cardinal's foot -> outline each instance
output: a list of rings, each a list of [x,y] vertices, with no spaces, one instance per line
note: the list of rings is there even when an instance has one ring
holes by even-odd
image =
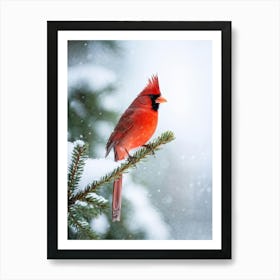
[[[130,155],[127,149],[125,149],[127,154],[127,158],[130,163],[135,164],[136,162],[136,157]]]
[[[136,164],[136,159],[138,159],[134,156],[130,156],[132,155],[128,154],[128,161],[133,164]]]

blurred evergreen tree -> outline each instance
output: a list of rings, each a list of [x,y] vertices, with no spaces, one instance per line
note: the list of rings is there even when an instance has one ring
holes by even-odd
[[[108,70],[111,72],[110,65],[103,65],[99,62],[98,55],[94,52],[100,52],[100,48],[105,55],[102,56],[104,57],[110,56],[112,60],[117,58],[120,52],[120,48],[115,41],[69,41],[68,50],[68,64],[69,70],[78,68],[77,72],[84,67],[91,66],[95,68],[90,83],[85,79],[88,77],[83,77],[75,83],[68,87],[68,141],[72,142],[78,139],[84,140],[85,142],[89,144],[89,157],[97,157],[95,146],[100,145],[105,147],[107,139],[102,138],[98,133],[96,127],[98,127],[99,123],[104,121],[113,126],[117,116],[116,112],[104,107],[102,101],[101,103],[103,97],[114,93],[115,87],[111,82],[101,87],[91,87],[95,82],[98,83],[98,71]]]
[[[74,69],[81,78],[74,82],[70,81],[68,76],[68,141],[73,142],[79,139],[82,140],[88,144],[88,156],[94,158],[98,156],[97,147],[104,147],[104,156],[105,154],[105,146],[108,138],[104,137],[101,132],[97,127],[102,124],[106,123],[112,129],[118,120],[119,114],[105,107],[102,101],[107,95],[112,95],[116,89],[115,85],[109,82],[100,87],[94,85],[96,79],[96,84],[99,84],[98,78],[94,76],[90,77],[91,81],[87,81],[86,77],[81,77],[84,72],[83,68],[93,67],[95,69],[94,73],[99,77],[107,71],[117,76],[117,65],[122,56],[122,49],[120,44],[116,41],[68,41],[68,74]],[[144,233],[143,231],[132,232],[127,228],[128,218],[126,214],[132,211],[130,202],[123,198],[123,209],[121,222],[115,223],[111,223],[111,212],[107,210],[112,207],[104,207],[100,213],[106,213],[110,226],[108,230],[105,234],[98,235],[96,232],[92,239],[144,239]],[[112,196],[112,183],[99,189],[99,194],[110,201]],[[77,234],[76,230],[70,226],[68,230],[68,239],[85,239],[86,235]],[[86,222],[90,224],[92,218],[88,215],[85,215]],[[97,218],[100,215],[96,214],[93,218]]]

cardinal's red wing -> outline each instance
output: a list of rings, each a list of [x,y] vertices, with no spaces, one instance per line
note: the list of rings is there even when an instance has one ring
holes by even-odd
[[[133,126],[134,124],[133,120],[136,113],[136,111],[132,109],[127,109],[120,119],[114,130],[109,139],[106,146],[106,153],[105,157],[109,154],[112,147],[116,145]]]

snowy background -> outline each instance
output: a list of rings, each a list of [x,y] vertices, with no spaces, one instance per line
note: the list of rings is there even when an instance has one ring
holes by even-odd
[[[68,46],[68,127],[69,155],[73,147],[71,143],[79,139],[90,144],[90,158],[87,162],[81,186],[111,170],[115,165],[112,152],[108,160],[104,159],[106,142],[120,116],[136,96],[145,86],[149,77],[153,74],[158,74],[162,95],[169,101],[160,106],[158,127],[154,137],[167,130],[174,131],[176,140],[166,145],[152,157],[124,176],[122,223],[111,223],[110,213],[92,221],[92,227],[105,239],[212,239],[212,165],[211,143],[212,113],[211,109],[212,91],[212,50],[211,41],[201,40],[190,40],[186,41],[69,41]],[[104,187],[103,196],[111,202],[111,185]]]

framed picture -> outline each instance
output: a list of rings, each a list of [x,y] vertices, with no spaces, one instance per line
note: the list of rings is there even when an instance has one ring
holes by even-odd
[[[231,259],[231,21],[203,22],[140,22],[48,21],[48,124],[48,259]]]

